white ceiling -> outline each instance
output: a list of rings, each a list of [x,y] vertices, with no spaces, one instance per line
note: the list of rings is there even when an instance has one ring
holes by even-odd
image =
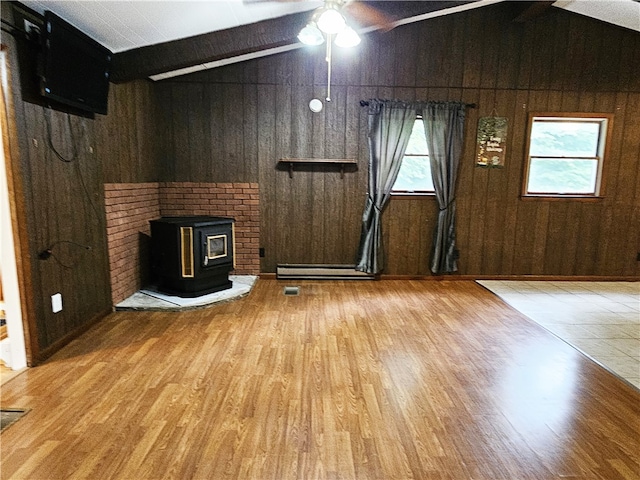
[[[62,17],[114,52],[118,52],[252,23],[293,13],[311,10],[320,6],[324,2],[316,0],[286,1],[216,0],[22,0],[23,4],[41,13],[50,10]],[[554,6],[640,31],[640,2],[633,0],[558,0]]]
[[[274,1],[250,0],[20,0],[23,4],[40,13],[51,10],[102,44],[114,53],[235,27],[299,12],[310,11],[323,4],[323,0],[288,0]],[[640,31],[640,0],[557,0],[553,6],[628,28]],[[299,43],[262,51],[153,75],[150,79],[159,80],[292,49],[297,48]],[[402,20],[397,25],[483,6],[505,0],[479,0],[472,3]]]
[[[275,1],[259,2],[248,2],[241,0],[97,0],[22,0],[21,3],[40,13],[49,9],[102,44],[114,53],[247,24],[316,8],[322,5],[322,1],[312,0],[279,2]]]
[[[606,1],[600,0],[560,0],[555,2],[553,6],[601,20],[634,30],[640,31],[640,2],[637,0],[610,0]]]

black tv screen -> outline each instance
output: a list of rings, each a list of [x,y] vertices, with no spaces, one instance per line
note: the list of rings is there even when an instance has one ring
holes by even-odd
[[[88,112],[107,114],[107,105],[109,85],[109,71],[112,54],[109,50],[52,12],[46,11],[44,15],[43,50],[43,61],[40,85],[41,93],[44,97]]]

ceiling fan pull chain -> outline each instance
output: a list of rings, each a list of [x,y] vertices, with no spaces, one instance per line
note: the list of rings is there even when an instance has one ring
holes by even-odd
[[[326,42],[326,51],[327,73],[327,94],[326,101],[331,102],[331,96],[330,92],[331,88],[331,75],[332,57],[331,59],[332,53],[331,48],[333,35],[329,34]]]

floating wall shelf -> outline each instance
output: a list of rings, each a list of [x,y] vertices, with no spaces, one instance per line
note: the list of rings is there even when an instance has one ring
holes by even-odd
[[[289,174],[290,178],[293,178],[293,174],[294,164],[330,164],[339,165],[340,167],[341,178],[344,178],[345,165],[357,165],[357,160],[353,159],[323,159],[301,158],[283,158],[278,161],[279,164],[288,164],[289,168]]]

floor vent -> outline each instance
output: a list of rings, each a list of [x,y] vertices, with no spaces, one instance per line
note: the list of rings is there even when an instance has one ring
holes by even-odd
[[[370,280],[375,278],[374,275],[355,270],[355,265],[341,265],[319,264],[279,264],[276,271],[278,279],[303,279],[318,280],[322,279],[333,280]]]
[[[9,408],[0,410],[0,432],[17,421],[28,412],[28,409]]]
[[[300,287],[296,286],[285,286],[283,291],[284,295],[291,296],[295,296],[299,295],[300,289]]]

